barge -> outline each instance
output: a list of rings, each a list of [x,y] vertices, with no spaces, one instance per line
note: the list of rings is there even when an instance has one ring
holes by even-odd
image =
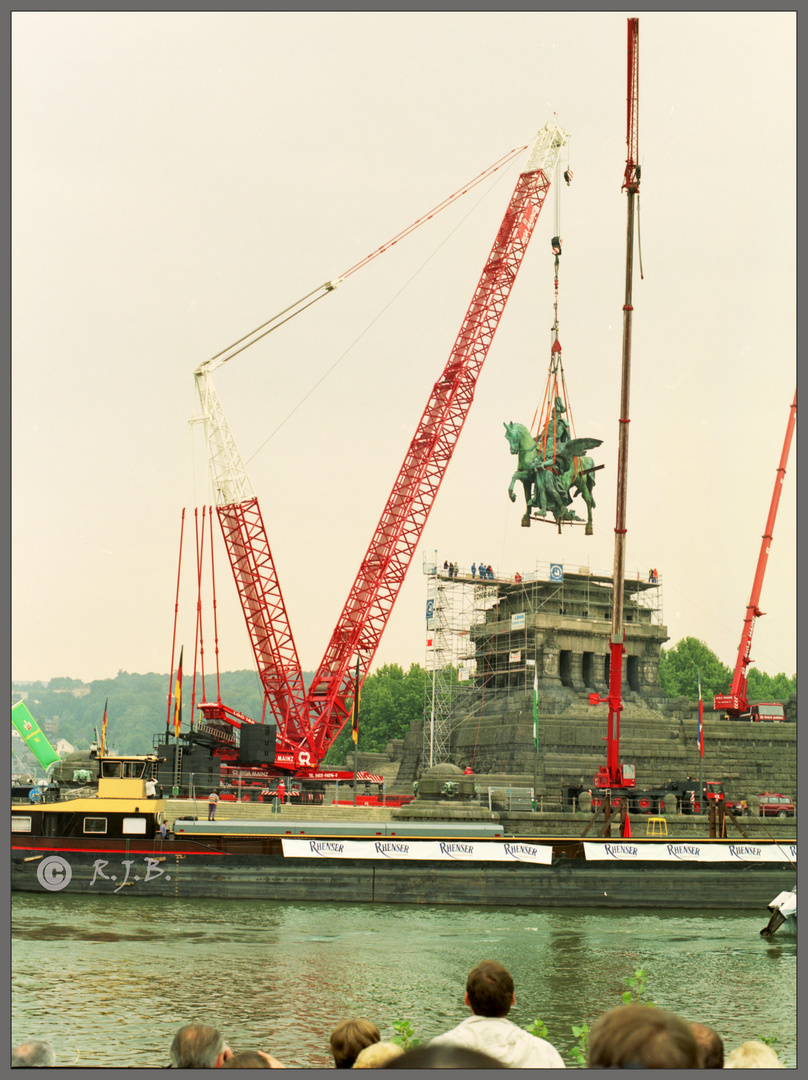
[[[731,910],[760,909],[794,876],[797,842],[672,839],[668,837],[601,839],[509,835],[495,822],[327,822],[296,821],[204,821],[176,818],[170,830],[165,826],[165,800],[147,797],[146,779],[154,757],[113,757],[102,760],[97,791],[57,793],[41,804],[12,798],[11,891],[298,901],[534,907],[538,906],[647,908],[666,907]]]

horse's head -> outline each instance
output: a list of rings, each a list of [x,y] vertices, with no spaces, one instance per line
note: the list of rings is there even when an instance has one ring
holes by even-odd
[[[524,448],[524,436],[527,435],[530,439],[530,434],[527,428],[523,424],[510,422],[511,423],[504,423],[506,438],[508,441],[511,454],[518,454],[520,450]]]

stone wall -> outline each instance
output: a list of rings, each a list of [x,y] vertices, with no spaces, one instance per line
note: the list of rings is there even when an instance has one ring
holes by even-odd
[[[683,697],[666,703],[662,709],[651,709],[639,701],[625,701],[620,726],[620,763],[635,764],[638,789],[659,787],[667,781],[692,777],[724,781],[726,793],[734,797],[752,797],[767,790],[789,795],[797,801],[796,724],[756,724],[728,721],[709,710],[704,716],[705,754],[701,760],[698,749],[696,707]],[[531,694],[522,694],[494,702],[459,719],[451,735],[451,762],[462,767],[472,765],[477,778],[496,775],[521,776],[525,786],[533,786],[535,761]],[[590,706],[586,695],[569,694],[563,708],[554,714],[540,713],[537,795],[559,797],[563,787],[581,782],[588,785],[606,759],[607,705]],[[395,791],[411,791],[411,783],[420,776],[423,723],[414,723],[406,737]]]

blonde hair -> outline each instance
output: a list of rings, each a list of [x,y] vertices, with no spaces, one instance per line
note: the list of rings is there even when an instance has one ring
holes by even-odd
[[[724,1068],[785,1068],[775,1051],[769,1046],[757,1040],[752,1040],[744,1043],[729,1054],[726,1058]]]
[[[380,1041],[364,1048],[357,1057],[352,1068],[382,1068],[390,1061],[404,1053],[403,1048],[393,1043]]]

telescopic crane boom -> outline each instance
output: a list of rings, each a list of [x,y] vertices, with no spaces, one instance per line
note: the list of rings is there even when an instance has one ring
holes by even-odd
[[[783,484],[796,420],[796,389],[789,413],[784,443],[778,468],[770,507],[757,564],[750,599],[747,607],[739,649],[731,686],[728,694],[714,696],[714,710],[722,710],[732,717],[738,717],[749,709],[747,693],[747,670],[752,661],[750,654],[755,619],[765,613],[758,608]]]
[[[315,768],[347,720],[357,686],[351,670],[356,657],[359,685],[366,676],[470,408],[478,378],[546,196],[560,151],[569,134],[550,122],[535,137],[447,364],[434,386],[346,602],[308,692],[304,690],[302,672],[261,513],[212,385],[211,371],[224,360],[214,357],[195,372],[209,446],[211,473],[219,518],[268,705],[277,723],[276,766],[287,769]],[[225,718],[228,711],[220,705],[205,705],[208,715]]]
[[[638,105],[639,19],[628,19],[627,130],[627,158],[623,186],[627,194],[627,225],[625,291],[623,311],[623,334],[618,454],[616,513],[614,557],[608,705],[607,763],[599,768],[596,783],[598,787],[608,789],[634,786],[634,767],[619,764],[620,713],[623,707],[621,693],[625,633],[623,607],[624,601],[626,516],[628,459],[630,373],[633,307],[632,303],[634,247],[635,200],[639,192],[640,170],[638,159]],[[604,700],[592,693],[589,700],[594,704]]]

